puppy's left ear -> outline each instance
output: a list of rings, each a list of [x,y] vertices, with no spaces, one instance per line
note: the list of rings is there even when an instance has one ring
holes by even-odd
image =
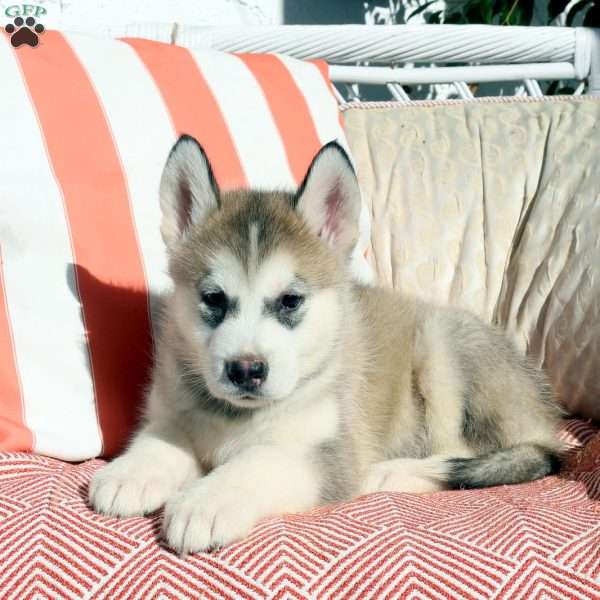
[[[331,142],[322,148],[313,161],[296,195],[296,207],[314,234],[321,238],[337,250],[346,254],[352,250],[358,240],[361,203],[360,193],[357,179],[348,156],[341,146],[335,142]]]

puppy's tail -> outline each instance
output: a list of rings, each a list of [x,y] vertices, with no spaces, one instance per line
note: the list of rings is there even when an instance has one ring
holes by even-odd
[[[370,493],[380,491],[420,493],[426,493],[448,489],[473,489],[508,484],[523,483],[556,473],[560,470],[559,449],[532,443],[524,443],[475,457],[467,458],[456,458],[445,455],[433,455],[422,459],[408,458],[394,459],[375,464],[371,468],[362,486],[362,493]]]
[[[523,443],[470,458],[455,458],[439,454],[422,458],[397,458],[372,465],[362,487],[362,493],[383,492],[407,492],[419,494],[444,490],[471,489],[518,483],[523,483],[557,473],[560,469],[560,448],[531,443]]]
[[[508,484],[516,484],[538,479],[556,473],[560,470],[560,460],[557,450],[532,443],[524,443],[476,457],[470,458],[450,458],[444,459],[444,468],[439,470],[444,473],[444,478],[448,488],[453,489],[469,489]]]

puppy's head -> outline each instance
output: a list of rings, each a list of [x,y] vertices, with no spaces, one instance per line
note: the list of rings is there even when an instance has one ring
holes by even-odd
[[[240,407],[256,407],[290,397],[311,379],[318,376],[333,353],[342,323],[342,307],[347,286],[347,265],[358,236],[360,196],[355,175],[345,152],[335,143],[326,145],[315,158],[297,193],[254,191],[221,192],[218,188],[208,160],[200,145],[191,137],[183,136],[172,149],[162,177],[160,195],[163,218],[161,229],[170,257],[170,273],[175,285],[173,314],[182,346],[181,351],[188,365],[202,375],[211,394],[216,398]]]

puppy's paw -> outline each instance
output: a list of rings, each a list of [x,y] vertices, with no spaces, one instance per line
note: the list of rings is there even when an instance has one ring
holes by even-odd
[[[176,490],[175,482],[167,470],[161,469],[161,465],[151,464],[146,460],[141,460],[125,454],[110,463],[95,473],[91,481],[89,489],[89,498],[91,506],[98,512],[109,516],[124,517],[143,515],[160,508]]]
[[[219,548],[246,536],[262,516],[257,499],[234,487],[218,485],[216,481],[209,478],[198,481],[184,489],[166,503],[163,525],[163,536],[170,547],[181,554]]]

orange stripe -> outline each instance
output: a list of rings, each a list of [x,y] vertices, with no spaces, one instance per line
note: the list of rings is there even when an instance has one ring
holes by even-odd
[[[102,108],[87,74],[63,36],[56,31],[46,31],[38,48],[21,47],[16,52],[40,122],[50,160],[63,196],[67,218],[70,225],[78,287],[87,334],[99,421],[103,438],[103,455],[111,455],[121,448],[134,427],[151,365],[151,341],[148,299],[142,263],[139,251],[122,167]]]
[[[170,115],[177,135],[186,134],[192,135],[201,143],[211,162],[216,180],[222,189],[233,189],[247,187],[247,180],[228,128],[218,103],[200,71],[190,52],[184,48],[141,39],[126,38],[122,39],[133,48],[150,73],[161,93]]]
[[[338,102],[333,89],[333,84],[329,76],[329,66],[327,62],[322,60],[312,60],[311,62],[316,66],[325,81],[336,104],[338,107]],[[344,125],[344,117],[342,112],[338,110],[338,116],[340,125],[343,129]]]
[[[3,272],[3,260],[0,248],[0,451],[6,452],[27,451],[33,451],[33,437],[31,431],[25,426],[22,391],[14,351],[14,342],[12,334],[4,285]]]
[[[311,163],[321,146],[317,131],[304,96],[288,70],[276,55],[268,54],[237,54],[252,73],[262,89],[282,139],[286,152],[291,171],[297,184],[301,183]]]

